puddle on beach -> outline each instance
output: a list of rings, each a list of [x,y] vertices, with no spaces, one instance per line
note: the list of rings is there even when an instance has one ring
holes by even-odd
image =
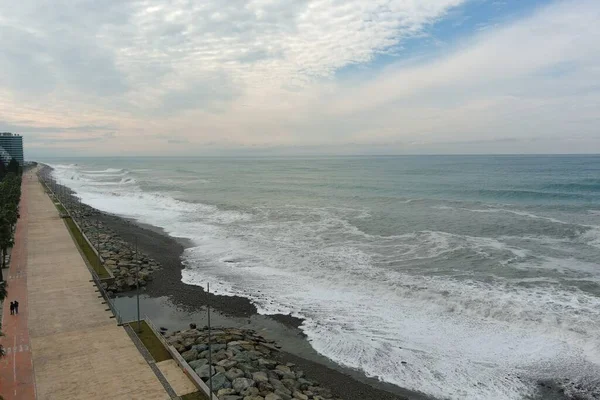
[[[299,330],[285,325],[267,316],[261,315],[254,315],[247,318],[231,317],[211,308],[211,324],[212,328],[227,327],[241,327],[255,330],[266,338],[273,340],[287,352],[321,363],[329,361],[325,357],[321,356],[314,351],[308,342],[301,334]],[[198,310],[190,310],[177,306],[167,297],[151,297],[145,294],[140,294],[140,315],[142,319],[147,316],[157,327],[166,327],[168,333],[178,330],[188,329],[190,323],[194,323],[199,327],[207,326],[207,308],[199,305]],[[123,321],[137,321],[137,303],[135,295],[122,295],[113,299],[116,307],[121,315]]]

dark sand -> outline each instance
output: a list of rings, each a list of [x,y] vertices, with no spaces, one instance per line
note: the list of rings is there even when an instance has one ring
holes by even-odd
[[[425,396],[367,377],[363,373],[337,365],[312,349],[299,328],[303,320],[286,315],[262,316],[258,314],[255,306],[246,298],[207,294],[200,286],[188,285],[181,282],[181,271],[184,267],[181,261],[181,254],[188,243],[184,240],[178,240],[171,237],[158,228],[137,223],[133,221],[106,214],[100,217],[103,222],[124,239],[132,243],[137,239],[139,250],[161,263],[162,269],[154,273],[153,279],[144,290],[144,298],[167,299],[169,301],[155,301],[150,304],[145,300],[146,307],[153,307],[152,315],[161,314],[174,325],[173,320],[178,319],[182,323],[172,329],[185,329],[189,323],[188,316],[193,315],[197,316],[204,312],[207,300],[215,311],[213,325],[217,325],[237,327],[243,324],[255,329],[268,338],[276,340],[282,347],[280,357],[299,366],[309,378],[317,381],[345,400],[376,400],[429,399]],[[128,299],[121,298],[119,303],[133,303],[133,296]],[[185,317],[177,318],[183,312]],[[196,320],[200,325],[205,322]]]

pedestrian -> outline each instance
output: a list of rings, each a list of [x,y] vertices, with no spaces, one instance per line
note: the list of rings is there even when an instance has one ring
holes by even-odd
[[[14,302],[14,306],[15,314],[19,315],[18,314],[18,311],[19,303],[16,299]]]
[[[10,314],[13,315],[14,315],[14,302],[11,301],[10,304]]]

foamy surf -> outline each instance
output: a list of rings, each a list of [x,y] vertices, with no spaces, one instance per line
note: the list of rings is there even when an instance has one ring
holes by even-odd
[[[490,236],[440,229],[415,229],[405,233],[384,234],[366,230],[362,225],[377,217],[369,208],[307,205],[257,206],[234,210],[175,198],[171,191],[146,190],[143,168],[111,169],[69,165],[56,166],[55,173],[60,182],[72,187],[85,202],[104,211],[136,219],[165,229],[170,235],[190,239],[195,246],[184,251],[183,281],[203,286],[208,280],[219,294],[248,297],[263,314],[288,313],[306,319],[302,327],[314,348],[334,361],[395,384],[440,398],[463,399],[521,399],[535,394],[539,380],[569,379],[584,386],[599,376],[600,352],[598,337],[600,330],[600,304],[598,296],[576,286],[580,282],[596,283],[600,275],[592,259],[581,258],[581,252],[597,246],[597,227],[503,206],[488,207],[435,205],[439,218],[460,208],[479,222],[489,214],[494,228],[497,222],[514,218],[518,226],[490,232]],[[429,208],[435,201],[399,201],[399,205],[418,211]],[[538,229],[535,233],[520,233],[525,220]]]

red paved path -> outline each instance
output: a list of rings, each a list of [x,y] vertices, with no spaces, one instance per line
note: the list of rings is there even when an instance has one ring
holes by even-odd
[[[28,222],[27,203],[27,181],[36,178],[33,173],[23,175],[22,192],[20,206],[20,218],[17,225],[15,237],[15,245],[12,251],[10,266],[8,271],[4,270],[4,277],[8,283],[8,295],[3,304],[2,330],[5,336],[0,338],[0,342],[5,348],[6,356],[0,359],[0,394],[6,400],[32,400],[36,399],[32,358],[30,348],[29,334],[27,321],[28,317],[27,294],[27,226]],[[9,303],[16,299],[19,303],[19,315],[10,315]]]

